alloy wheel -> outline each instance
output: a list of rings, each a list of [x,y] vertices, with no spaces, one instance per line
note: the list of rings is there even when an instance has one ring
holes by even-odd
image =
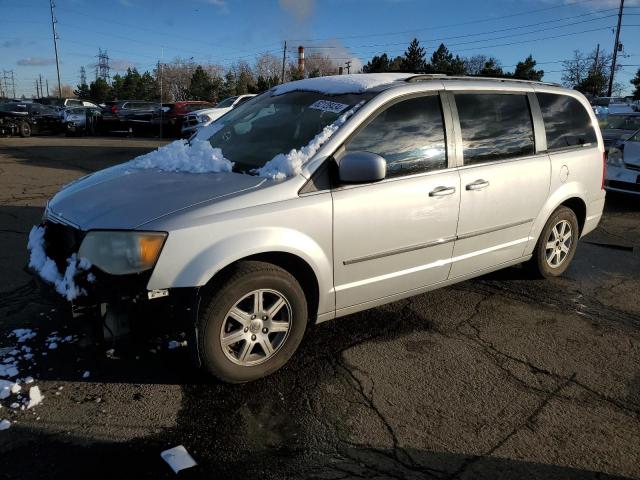
[[[253,366],[264,362],[277,353],[286,341],[291,327],[292,317],[292,308],[286,297],[280,292],[269,289],[258,289],[249,293],[237,301],[227,313],[223,322],[220,334],[220,342],[225,356],[232,362],[242,366]]]
[[[546,244],[545,251],[546,260],[548,265],[553,268],[558,268],[566,259],[569,254],[573,241],[573,235],[572,228],[569,222],[565,220],[560,220],[551,230]]]

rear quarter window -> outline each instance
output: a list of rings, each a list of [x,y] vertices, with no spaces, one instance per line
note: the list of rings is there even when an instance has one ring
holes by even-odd
[[[560,94],[544,93],[536,93],[545,125],[547,145],[547,150],[556,150],[571,147],[592,144],[597,144],[597,137],[590,116],[580,101],[570,96]]]

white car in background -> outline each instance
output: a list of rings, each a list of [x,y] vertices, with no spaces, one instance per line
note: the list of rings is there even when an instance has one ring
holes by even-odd
[[[608,151],[607,160],[607,166],[605,184],[606,189],[619,192],[640,194],[640,130],[638,130],[626,140],[621,140]]]
[[[245,94],[226,98],[220,102],[213,108],[199,110],[192,112],[185,116],[182,126],[181,132],[183,137],[190,137],[194,132],[200,128],[210,124],[228,112],[245,102],[256,96],[255,94]]]

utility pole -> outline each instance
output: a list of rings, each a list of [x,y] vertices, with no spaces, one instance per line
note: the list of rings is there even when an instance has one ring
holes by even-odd
[[[42,81],[42,76],[40,73],[39,77],[40,83],[40,96],[43,97],[44,95],[44,93]]]
[[[56,26],[57,20],[54,14],[54,9],[55,5],[53,0],[50,0],[50,6],[52,26],[53,38],[55,52],[56,62],[57,75],[58,87],[58,97],[62,99],[61,83],[60,78],[59,63],[59,59],[57,43],[58,36],[56,30]]]
[[[345,64],[347,70],[347,74],[351,73],[350,72],[350,68],[352,61],[348,60],[350,61],[346,61]]]
[[[13,95],[13,98],[16,98],[15,85],[14,77],[14,73],[12,69],[11,72],[11,79]]]
[[[286,54],[287,44],[285,39],[284,44],[283,52],[282,67],[282,71],[280,84],[284,83],[285,71]]]
[[[38,80],[36,78],[35,82],[36,90],[36,98],[40,98],[40,96]]]
[[[600,44],[598,43],[597,45],[593,69],[593,79],[598,73],[598,68],[599,56]],[[594,81],[593,89],[593,93],[594,97],[597,96],[598,92],[597,93],[598,87],[597,85]]]
[[[46,89],[47,97],[49,97],[49,90],[48,83],[48,79],[46,79]]]
[[[620,4],[616,32],[613,54],[610,76],[607,94],[608,98],[612,96],[612,91],[617,58],[617,54],[619,47],[619,40],[624,4],[624,0],[620,0]]]

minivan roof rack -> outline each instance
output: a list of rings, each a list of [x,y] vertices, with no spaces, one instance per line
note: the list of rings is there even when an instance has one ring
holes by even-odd
[[[405,79],[405,81],[411,83],[420,81],[433,80],[490,80],[504,82],[514,82],[555,86],[561,87],[561,85],[557,83],[520,79],[500,77],[467,76],[450,76],[446,74],[416,74]]]

